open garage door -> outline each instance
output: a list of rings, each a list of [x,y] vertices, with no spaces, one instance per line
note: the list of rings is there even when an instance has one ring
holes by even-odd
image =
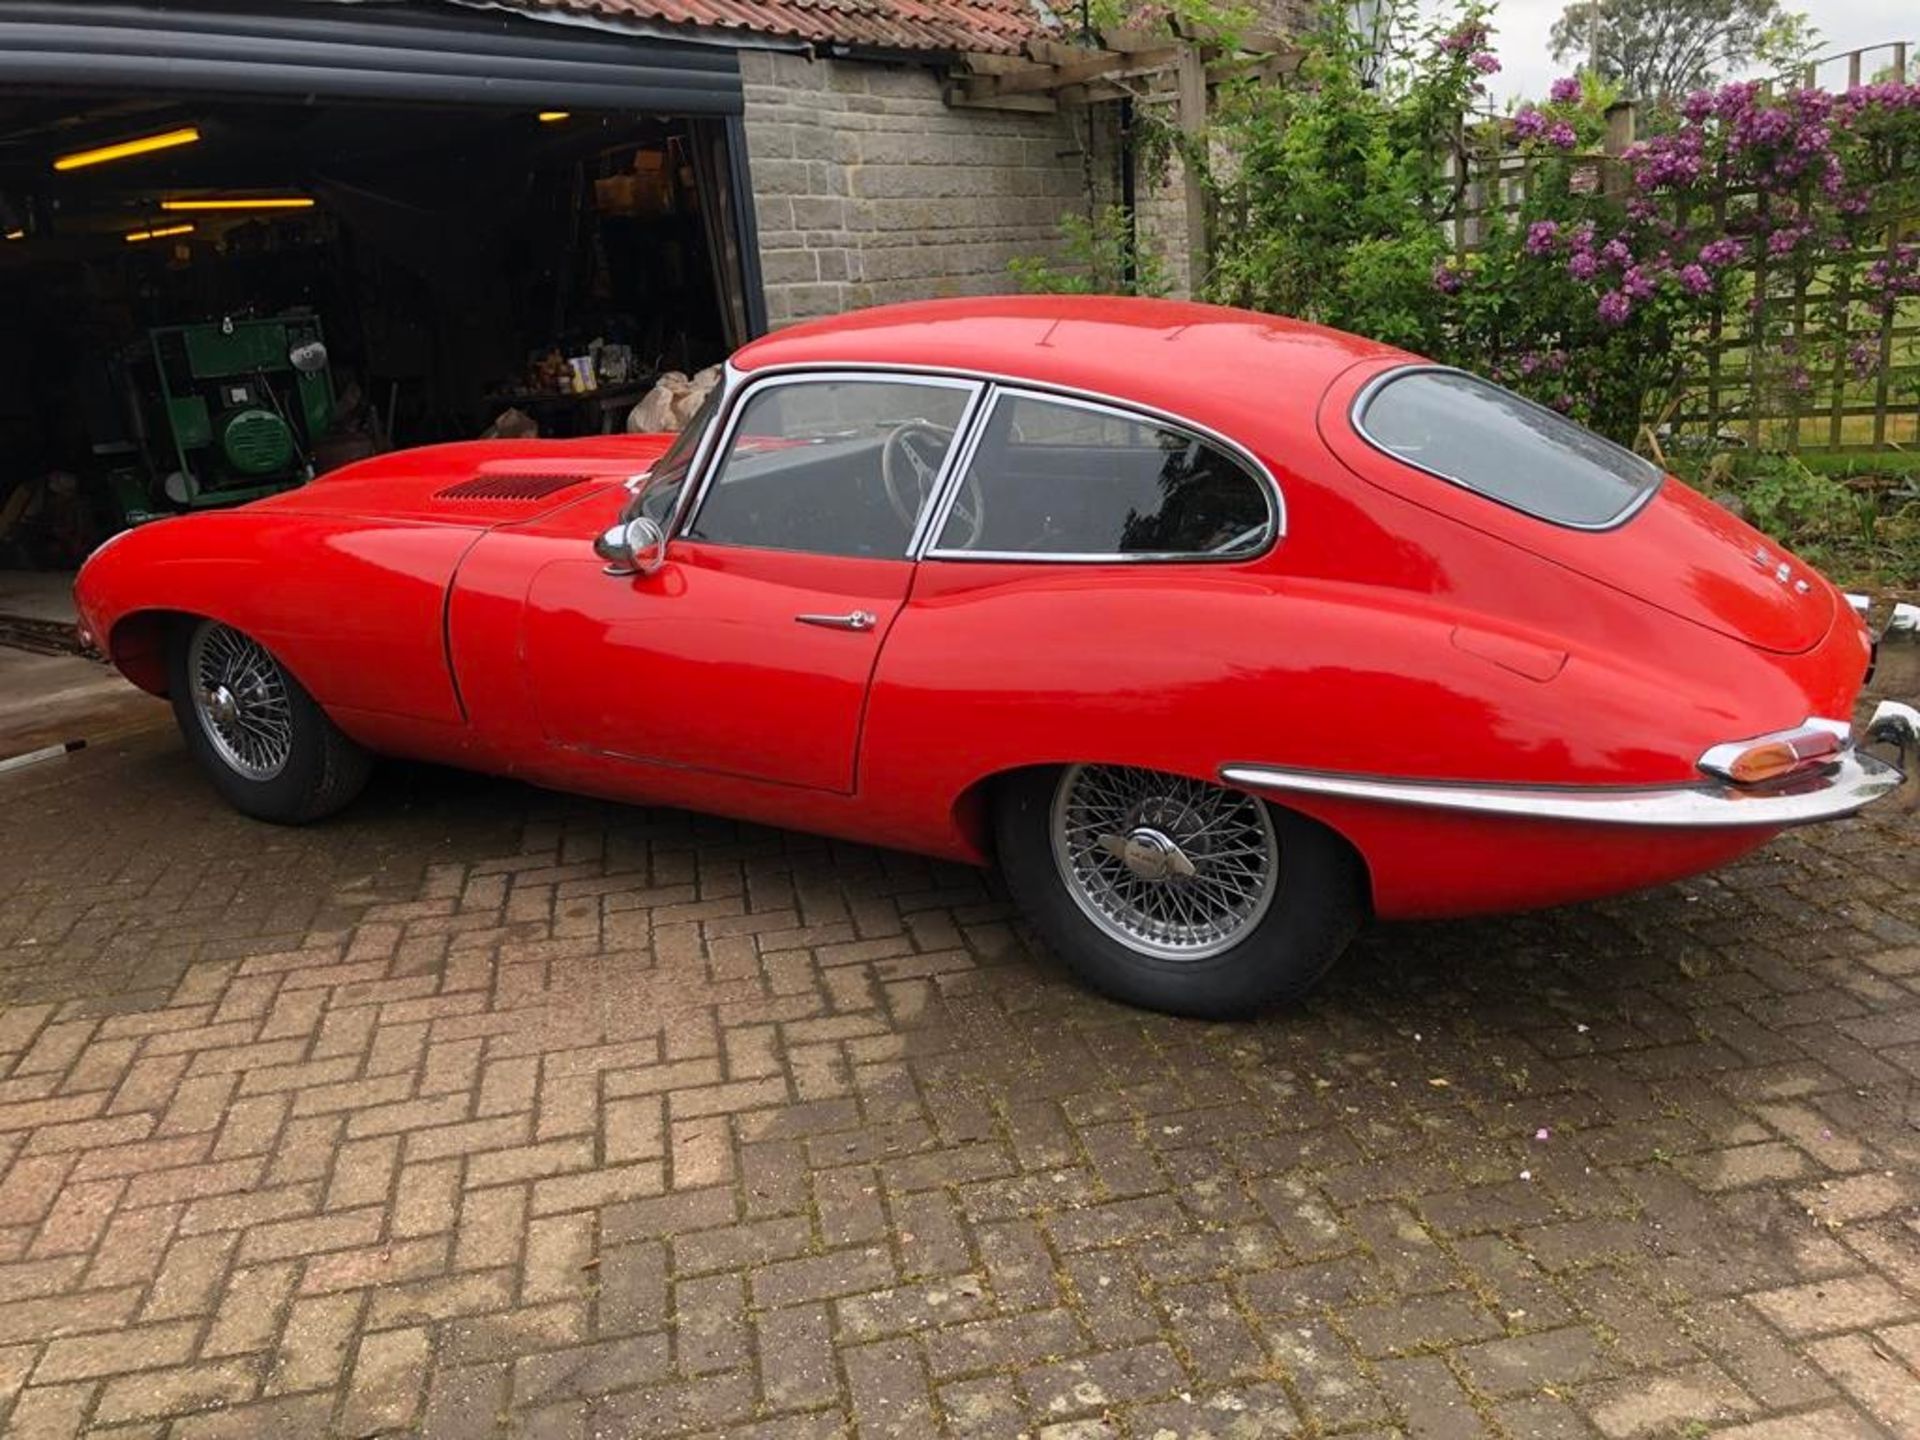
[[[625,110],[698,117],[738,116],[744,107],[736,54],[730,50],[438,8],[339,3],[238,7],[204,5],[80,3],[68,0],[0,0],[0,87],[266,97],[292,100],[407,102]]]
[[[368,454],[484,434],[591,438],[596,444],[659,412],[638,405],[655,387],[673,394],[765,326],[742,138],[738,59],[728,49],[411,3],[148,4],[0,0],[0,569],[66,569],[119,526],[287,490]]]
[[[452,8],[444,4],[374,3],[370,0],[305,0],[298,4],[143,4],[88,0],[0,0],[0,95],[73,93],[205,98],[225,96],[309,105],[345,102],[623,112],[678,118],[693,126],[703,182],[712,186],[715,274],[731,345],[765,332],[766,316],[742,121],[744,102],[737,52],[725,47]]]

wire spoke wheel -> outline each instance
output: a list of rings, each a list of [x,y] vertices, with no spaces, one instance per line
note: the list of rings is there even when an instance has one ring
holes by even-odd
[[[1110,937],[1140,954],[1176,960],[1202,960],[1231,948],[1264,919],[1279,884],[1279,846],[1267,807],[1252,796],[1181,776],[1128,767],[1081,765],[1067,769],[1056,786],[1050,820],[1051,847],[1059,876],[1078,908]]]
[[[277,662],[263,647],[242,632],[220,623],[201,625],[190,641],[186,664],[194,710],[203,731],[219,758],[236,773],[254,781],[271,780],[285,768],[293,751],[292,705],[286,679]]]

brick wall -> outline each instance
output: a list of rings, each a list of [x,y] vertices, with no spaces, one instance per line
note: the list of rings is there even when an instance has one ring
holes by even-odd
[[[890,301],[1012,290],[1011,258],[1053,253],[1061,214],[1086,206],[1082,153],[1086,111],[1045,115],[948,108],[931,69],[748,51],[741,55],[746,104],[745,126],[770,324],[774,326]]]

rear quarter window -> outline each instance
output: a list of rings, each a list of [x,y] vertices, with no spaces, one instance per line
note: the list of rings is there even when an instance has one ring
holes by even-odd
[[[997,392],[976,446],[950,501],[932,553],[940,558],[976,557],[1069,560],[1244,560],[1265,551],[1277,533],[1278,517],[1269,482],[1218,445],[1178,425],[1087,400],[1005,390]]]
[[[1629,518],[1662,483],[1662,472],[1651,463],[1558,414],[1480,378],[1457,371],[1421,369],[1393,372],[1364,393],[1354,414],[1357,431],[1374,448],[1437,477],[1542,520],[1571,528],[1606,529]]]

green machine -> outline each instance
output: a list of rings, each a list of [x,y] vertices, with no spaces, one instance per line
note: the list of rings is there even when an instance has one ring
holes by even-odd
[[[298,486],[313,477],[312,450],[335,424],[335,398],[321,324],[315,315],[292,315],[264,318],[224,318],[217,322],[155,328],[150,333],[161,417],[171,438],[178,469],[164,480],[167,496],[177,506],[196,508],[236,504]]]

